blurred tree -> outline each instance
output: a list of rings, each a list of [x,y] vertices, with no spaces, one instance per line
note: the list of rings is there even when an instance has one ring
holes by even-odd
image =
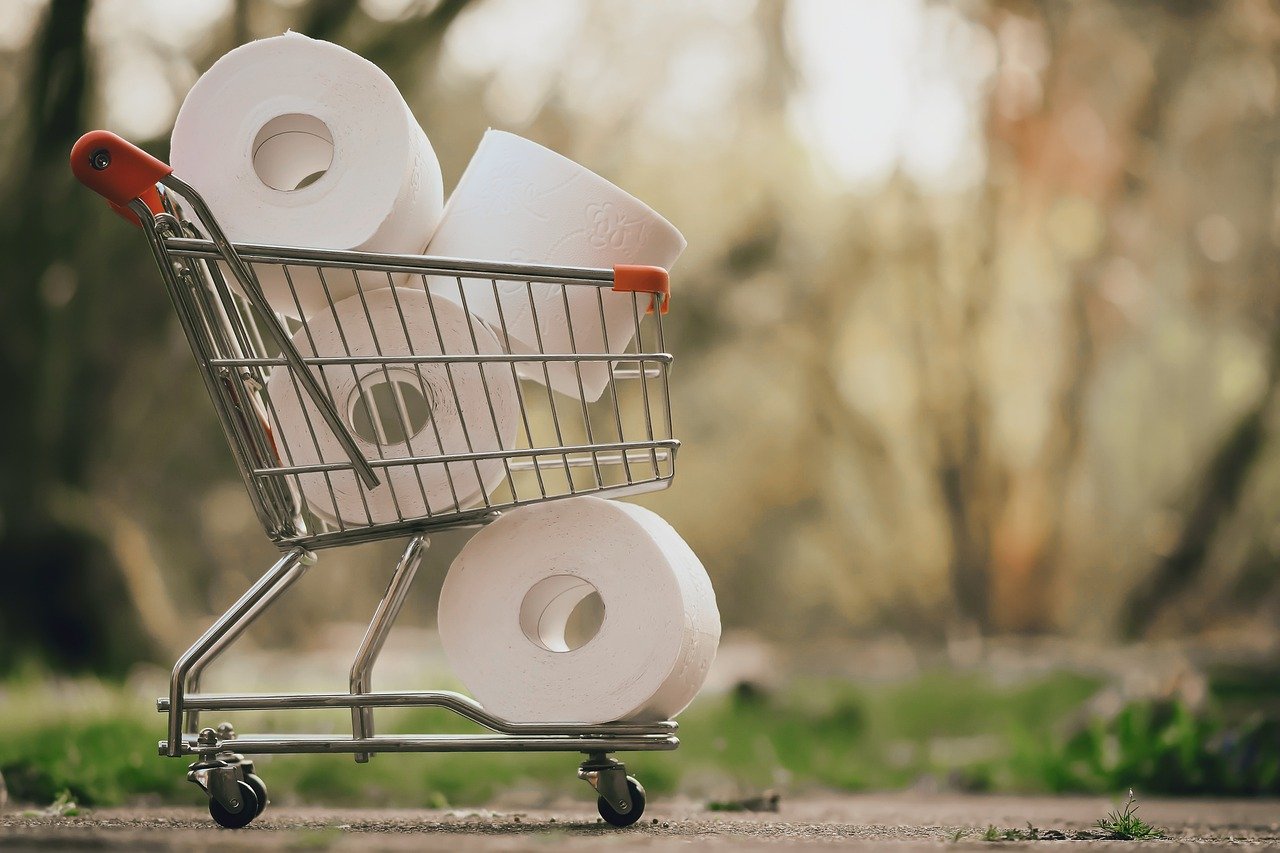
[[[1274,233],[1266,224],[1280,205],[1274,153],[1279,136],[1274,116],[1275,80],[1280,61],[1280,12],[1263,4],[1191,4],[1177,5],[1151,29],[1157,41],[1152,90],[1139,128],[1144,142],[1187,168],[1180,176],[1188,184],[1210,187],[1207,200],[1178,208],[1182,234],[1200,244],[1195,273],[1205,289],[1205,309],[1220,299],[1249,314],[1265,344],[1262,388],[1253,400],[1207,449],[1204,462],[1194,465],[1182,497],[1185,507],[1179,527],[1148,573],[1129,591],[1120,614],[1120,633],[1133,639],[1148,634],[1173,607],[1187,608],[1187,597],[1212,569],[1215,550],[1274,434],[1274,406],[1280,382],[1280,317],[1276,310],[1275,284],[1278,270]],[[1208,216],[1220,216],[1223,206],[1264,233],[1263,246],[1251,252],[1220,254],[1202,228]],[[1244,104],[1216,108],[1196,103],[1198,93],[1214,87],[1216,75],[1235,75]],[[1151,191],[1166,197],[1183,188],[1169,171],[1148,170],[1142,177],[1168,183]],[[1250,76],[1264,74],[1267,102],[1252,108]],[[1229,284],[1218,271],[1228,263],[1241,282]],[[1212,144],[1217,157],[1206,163],[1199,149]],[[1251,164],[1246,169],[1222,168],[1223,163]],[[1205,31],[1221,34],[1205,40]]]
[[[83,191],[69,179],[66,154],[83,129],[89,64],[85,29],[89,0],[52,0],[33,44],[26,110],[18,144],[26,156],[14,160],[6,196],[20,201],[0,209],[0,252],[9,268],[9,286],[0,289],[0,316],[14,319],[0,338],[0,385],[16,404],[0,422],[0,447],[4,447],[4,477],[0,479],[0,566],[4,566],[6,594],[0,598],[0,671],[28,658],[43,659],[62,667],[120,671],[155,649],[134,608],[121,569],[97,528],[60,510],[69,495],[85,494],[112,365],[99,359],[90,344],[98,294],[81,290],[77,271],[85,266],[81,236],[89,223],[69,196]]]

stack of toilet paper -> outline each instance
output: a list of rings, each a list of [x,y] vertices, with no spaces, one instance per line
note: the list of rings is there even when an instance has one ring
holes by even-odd
[[[640,264],[670,268],[686,245],[681,233],[649,207],[587,169],[531,141],[500,131],[487,132],[446,206],[436,152],[393,82],[376,66],[344,48],[292,32],[244,45],[219,59],[195,84],[178,112],[170,158],[176,173],[200,192],[234,242],[357,251],[586,267]],[[255,272],[270,307],[296,328],[291,340],[302,355],[349,359],[315,371],[366,459],[410,462],[379,467],[381,485],[367,490],[345,466],[348,457],[288,368],[276,368],[266,385],[270,418],[283,464],[318,468],[297,477],[312,514],[342,529],[418,519],[482,506],[510,472],[503,458],[483,455],[515,448],[521,400],[509,363],[433,363],[410,356],[528,354],[516,363],[518,376],[587,402],[597,401],[612,380],[612,357],[628,351],[643,313],[634,296],[596,287],[462,277],[421,277],[309,266],[257,264]],[[673,529],[650,511],[590,497],[515,509],[474,537],[450,571],[441,600],[440,626],[446,649],[461,678],[490,710],[519,721],[594,721],[669,718],[689,703],[701,684],[719,641],[719,620],[707,572]],[[604,610],[592,640],[572,649],[563,634],[572,613],[594,591]],[[538,359],[555,353],[593,356],[577,362]],[[475,455],[450,464],[421,460],[447,454]]]
[[[595,267],[640,263],[671,268],[686,242],[673,226],[645,204],[569,159],[511,133],[488,131],[446,206],[437,155],[392,81],[376,66],[344,48],[292,32],[244,45],[221,58],[197,81],[181,107],[171,139],[174,170],[204,195],[230,239],[239,242],[391,253],[427,253],[472,260]],[[434,276],[429,283],[401,274],[261,264],[254,269],[273,310],[303,323],[292,339],[304,356],[332,356],[514,353],[534,357],[517,363],[517,375],[589,402],[599,399],[612,379],[612,356],[628,351],[641,316],[634,296],[597,287]],[[509,369],[494,364],[469,369],[346,367],[322,371],[327,388],[350,428],[390,388],[393,419],[404,423],[389,436],[351,429],[366,456],[381,460],[513,449],[518,423],[515,382]],[[482,504],[508,473],[500,459],[465,464],[392,466],[386,483],[366,493],[350,472],[317,472],[299,477],[309,507],[324,521],[366,525],[462,510]],[[268,386],[273,424],[290,465],[342,464],[345,454],[287,370],[278,370]],[[411,418],[402,398],[404,390],[425,402],[432,416]],[[536,355],[573,353],[597,356],[578,362],[537,360]]]

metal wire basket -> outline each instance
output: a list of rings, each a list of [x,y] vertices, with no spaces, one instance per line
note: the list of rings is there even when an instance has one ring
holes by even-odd
[[[197,193],[167,178],[215,239],[205,238],[198,225],[182,217],[182,202],[167,192],[153,245],[255,508],[268,535],[279,544],[317,548],[468,524],[493,511],[569,496],[597,493],[619,496],[666,487],[673,476],[677,441],[673,438],[667,374],[672,357],[663,351],[662,312],[650,308],[666,292],[634,289],[664,279],[649,268],[585,269],[251,245],[230,246]],[[331,313],[337,311],[339,287],[364,310],[364,352],[352,345],[350,330],[324,352],[316,352],[315,315],[288,322],[268,307],[256,280],[269,272],[286,281],[301,314],[296,285],[304,276],[321,289]],[[420,478],[443,473],[451,499],[413,514],[402,488],[389,484],[392,512],[376,513],[358,489],[364,505],[355,513],[340,507],[334,484],[392,477],[410,468]],[[539,335],[534,351],[511,353],[482,345],[482,339],[509,340],[505,307],[524,303],[537,323],[539,306],[560,305],[573,350],[549,352]],[[408,330],[412,320],[439,331],[443,314],[456,306],[470,319],[462,351],[423,351]],[[630,301],[630,351],[611,354],[604,294]],[[460,420],[462,447],[443,447],[431,401],[442,394]],[[495,443],[495,401],[503,392],[514,399],[519,414],[515,439]],[[479,284],[491,290],[499,321],[491,328],[467,311]],[[612,378],[599,400],[586,402],[583,371],[603,369]],[[271,428],[304,393],[311,396],[299,409],[305,426],[290,433]],[[499,470],[500,481],[465,497],[458,481],[481,479],[482,465]],[[483,385],[483,411],[468,414],[458,402],[467,385]],[[587,324],[606,352],[578,352],[574,328]],[[391,293],[394,325],[368,311],[370,299]],[[290,395],[281,401],[266,391],[275,370],[293,370],[292,381],[278,385]],[[349,376],[357,387],[349,400],[335,399],[333,386]],[[553,392],[551,373],[570,377],[571,394]],[[429,385],[422,371],[439,367],[444,387]],[[331,434],[342,448],[336,456],[322,440]],[[412,300],[420,316],[409,318],[405,303]],[[437,452],[415,452],[415,438]],[[370,431],[356,447],[361,424]],[[409,451],[394,456],[388,444]]]

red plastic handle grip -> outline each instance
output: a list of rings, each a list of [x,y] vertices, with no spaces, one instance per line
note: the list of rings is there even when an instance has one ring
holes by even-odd
[[[665,314],[669,311],[670,299],[670,285],[668,272],[661,267],[637,265],[615,265],[613,290],[617,292],[647,292],[654,296],[646,313],[652,313],[655,301],[661,303],[661,313]]]
[[[118,212],[136,198],[143,198],[150,206],[159,199],[154,185],[173,171],[171,167],[115,134],[104,130],[95,130],[83,135],[72,147],[70,161],[73,174],[84,185],[105,198]]]

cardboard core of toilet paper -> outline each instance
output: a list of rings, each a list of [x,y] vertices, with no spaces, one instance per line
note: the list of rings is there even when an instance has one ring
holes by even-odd
[[[611,269],[616,264],[646,264],[670,269],[687,244],[682,235],[668,221],[638,199],[564,156],[515,134],[492,130],[486,133],[451,197],[427,251],[433,255],[505,262],[523,262]],[[634,296],[591,286],[517,282],[462,278],[467,309],[504,332],[511,353],[624,353],[637,332]],[[532,361],[521,365],[521,377],[548,384],[557,391],[594,402],[611,381],[611,362],[599,359],[576,365],[566,362],[543,365]],[[459,302],[459,279],[433,278],[435,291]]]
[[[293,33],[244,44],[220,58],[191,88],[177,116],[171,141],[171,160],[176,172],[201,193],[232,241],[330,249],[409,253],[421,252],[430,238],[443,210],[443,185],[436,153],[392,81],[376,66],[342,47]],[[404,282],[404,276],[328,271],[323,281],[315,269],[262,264],[254,267],[272,309],[294,318],[326,310],[356,291],[356,279],[365,290]]]
[[[254,140],[252,157],[253,169],[262,182],[273,189],[286,192],[302,189],[313,183],[326,173],[332,163],[334,147],[332,135],[325,123],[314,116],[296,113],[276,117],[262,126]]]
[[[317,375],[363,455],[371,461],[512,449],[520,422],[516,382],[509,364],[427,363],[363,363],[325,366]],[[496,337],[480,322],[447,300],[432,298],[422,289],[388,288],[343,299],[333,311],[315,315],[292,338],[302,356],[385,357],[502,353]],[[389,522],[466,509],[482,502],[509,473],[502,459],[380,466],[384,483],[366,491],[351,470],[299,474],[301,491],[313,512],[323,519],[361,525]],[[347,456],[287,367],[274,369],[267,384],[273,430],[287,466],[347,462]]]
[[[588,497],[579,497],[523,507],[504,514],[471,538],[451,567],[441,592],[438,621],[442,644],[456,675],[487,710],[510,721],[599,723],[617,720],[660,720],[675,716],[693,700],[713,662],[720,635],[720,622],[710,578],[690,548],[666,522],[646,508]],[[599,595],[599,625],[592,636],[570,639],[569,622],[592,593]]]
[[[554,652],[568,652],[581,647],[598,633],[605,615],[603,601],[597,589],[589,582],[575,575],[557,574],[538,581],[526,592],[521,602],[519,616],[521,628],[526,637],[542,648]]]

